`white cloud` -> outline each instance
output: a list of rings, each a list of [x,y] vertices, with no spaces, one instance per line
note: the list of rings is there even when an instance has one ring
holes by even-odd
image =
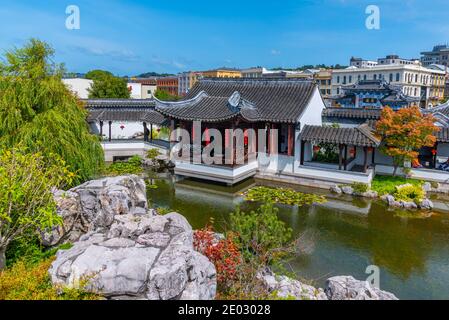
[[[270,52],[271,55],[280,55],[281,53],[281,51],[274,49],[273,48]]]

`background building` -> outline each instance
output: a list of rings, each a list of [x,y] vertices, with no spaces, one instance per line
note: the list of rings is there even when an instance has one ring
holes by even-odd
[[[356,83],[362,80],[384,80],[391,84],[401,86],[404,94],[408,96],[420,98],[420,106],[423,108],[436,105],[442,101],[444,97],[445,79],[445,71],[429,69],[415,64],[392,64],[390,65],[378,65],[374,67],[366,68],[358,68],[352,67],[340,70],[334,70],[332,76],[332,94],[333,96],[342,94],[342,87]]]
[[[322,96],[324,99],[328,99],[332,94],[332,75],[333,71],[329,69],[323,69],[318,72],[314,74],[314,78],[318,85]]]
[[[167,92],[172,95],[178,95],[178,77],[176,76],[169,76],[171,77],[166,77],[158,78],[157,81],[157,89],[160,90]]]
[[[88,90],[92,87],[93,81],[88,79],[78,78],[67,78],[62,80],[63,82],[67,87],[67,88],[75,94],[81,99],[87,99],[89,94]]]
[[[140,83],[132,82],[128,82],[127,85],[130,92],[130,98],[133,99],[142,99],[142,86]]]
[[[376,66],[378,63],[379,62],[369,60],[365,60],[361,58],[351,57],[350,62],[350,66],[356,67],[359,68],[364,68]]]
[[[419,104],[420,98],[407,96],[402,91],[401,86],[393,85],[384,80],[361,80],[354,84],[341,87],[342,94],[332,98],[332,107],[350,108],[379,109],[387,106],[395,110]]]
[[[155,78],[136,78],[138,79],[134,79],[130,82],[139,83],[141,86],[141,99],[149,99],[155,96],[154,95],[154,94],[157,89],[157,79]]]
[[[424,52],[421,53],[422,56],[421,59],[423,66],[428,66],[432,64],[437,64],[447,66],[449,66],[449,46],[447,45],[438,45],[434,47],[432,51]]]
[[[201,72],[202,77],[207,78],[241,78],[242,74],[240,70],[231,68],[220,68],[218,69],[210,70]]]
[[[432,64],[428,66],[428,68],[445,72],[445,83],[444,98],[447,102],[447,99],[449,99],[449,67],[442,65],[434,64]]]
[[[407,64],[421,64],[419,60],[420,59],[406,59],[402,58],[397,55],[388,55],[384,58],[379,58],[377,62],[379,66],[380,65],[401,64],[399,65]]]
[[[201,72],[194,72],[190,71],[188,72],[184,72],[179,74],[178,77],[178,95],[181,96],[185,96],[201,76]]]

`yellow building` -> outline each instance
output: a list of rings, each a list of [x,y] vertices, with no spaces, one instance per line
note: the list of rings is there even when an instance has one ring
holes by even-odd
[[[332,70],[324,69],[322,69],[314,75],[314,78],[319,86],[322,95],[325,99],[331,96],[331,91],[332,87],[331,83],[332,77]]]
[[[226,68],[219,68],[221,69],[217,69],[205,71],[201,72],[201,75],[205,78],[241,78],[242,76],[241,71],[236,69]]]

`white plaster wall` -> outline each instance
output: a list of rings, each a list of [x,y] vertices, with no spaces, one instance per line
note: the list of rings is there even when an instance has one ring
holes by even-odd
[[[127,85],[130,90],[130,94],[132,99],[142,99],[142,85],[139,83],[128,83]]]
[[[298,121],[301,125],[301,131],[305,125],[317,125],[322,126],[322,111],[324,110],[325,106],[318,87],[316,87],[313,94],[311,99],[308,105],[301,116],[299,117]]]
[[[295,130],[295,150],[294,171],[300,167],[301,147],[300,138],[300,134],[305,125],[322,125],[322,112],[325,108],[325,105],[318,87],[316,87],[311,99],[308,105],[301,116],[299,117],[298,121],[300,124],[300,130]],[[306,156],[310,152],[305,151]],[[304,160],[307,161],[307,159]]]
[[[268,155],[265,153],[258,153],[258,160],[259,170],[262,171],[283,172],[284,173],[294,173],[294,165],[295,159],[293,156],[279,155],[281,154],[272,155]]]
[[[141,94],[141,98],[144,99],[148,99],[154,97],[154,94],[157,89],[157,86],[155,85],[142,85]],[[147,92],[150,91],[150,93]]]
[[[111,131],[112,135],[112,139],[131,139],[134,134],[139,133],[143,133],[144,128],[142,122],[112,122]],[[109,137],[109,128],[108,121],[104,121],[103,126],[103,137],[108,140]],[[91,125],[92,134],[93,133],[99,134],[100,130],[100,124],[97,122]],[[120,128],[121,125],[125,125],[123,129]],[[148,123],[148,129],[151,127]],[[156,128],[153,126],[153,130]]]
[[[112,143],[104,142],[103,141],[102,145],[104,152],[106,162],[112,162],[116,156],[130,157],[136,155],[140,155],[138,156],[144,157],[147,151],[151,149],[157,149],[162,154],[167,154],[167,150],[163,148],[143,142],[143,141],[139,142],[135,142]]]
[[[296,173],[294,174],[304,178],[319,179],[321,176],[323,180],[332,181],[336,183],[343,183],[362,182],[360,183],[370,184],[372,180],[374,175],[372,170],[369,170],[367,174],[355,172],[342,171],[331,169],[317,169],[310,167],[303,167],[298,168]]]
[[[75,94],[81,99],[87,99],[89,94],[88,89],[90,89],[93,83],[93,81],[88,79],[74,78],[69,78],[67,79],[62,79],[63,83],[67,86],[67,88]]]

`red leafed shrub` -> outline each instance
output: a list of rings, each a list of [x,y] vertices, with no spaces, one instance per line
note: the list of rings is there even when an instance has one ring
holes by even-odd
[[[200,230],[196,230],[194,234],[194,246],[196,250],[204,255],[215,265],[217,272],[217,281],[219,285],[226,285],[227,282],[235,279],[237,275],[237,268],[242,262],[242,258],[238,247],[235,243],[232,234],[227,236],[225,239],[217,240],[214,235],[213,228],[209,226],[207,226]]]

